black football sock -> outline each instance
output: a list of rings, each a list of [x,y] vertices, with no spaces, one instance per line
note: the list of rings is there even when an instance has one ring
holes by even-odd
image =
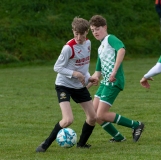
[[[54,128],[50,134],[48,138],[47,138],[42,146],[42,148],[46,150],[56,138],[57,134],[62,128],[59,124],[59,121],[55,126]]]
[[[86,121],[83,126],[82,131],[78,144],[80,146],[84,146],[85,145],[93,130],[95,126],[92,126],[88,124],[87,123]]]

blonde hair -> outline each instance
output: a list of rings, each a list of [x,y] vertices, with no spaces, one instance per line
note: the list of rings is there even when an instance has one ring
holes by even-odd
[[[77,32],[81,34],[84,34],[86,30],[87,32],[89,29],[89,22],[86,20],[82,18],[76,17],[73,19],[72,25],[72,29]]]

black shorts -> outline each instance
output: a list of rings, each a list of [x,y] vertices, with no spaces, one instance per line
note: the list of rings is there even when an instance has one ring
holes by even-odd
[[[55,90],[56,88],[59,104],[60,102],[69,101],[70,103],[70,97],[77,103],[87,102],[88,101],[92,100],[91,96],[89,92],[86,87],[79,89],[70,88],[63,86],[55,85]]]

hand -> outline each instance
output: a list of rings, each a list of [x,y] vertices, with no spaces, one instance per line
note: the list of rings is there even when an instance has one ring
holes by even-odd
[[[99,78],[97,77],[90,77],[89,80],[90,83],[91,81],[92,85],[93,85],[97,86],[99,81]]]
[[[75,71],[74,71],[72,76],[76,78],[81,82],[84,87],[85,85],[85,77],[82,73]]]
[[[140,84],[145,88],[150,88],[150,83],[149,85],[148,80],[154,81],[153,80],[153,79],[154,78],[150,77],[146,79],[144,76],[140,81]]]
[[[116,80],[116,78],[115,77],[117,72],[113,71],[110,76],[109,78],[109,82],[115,82]]]

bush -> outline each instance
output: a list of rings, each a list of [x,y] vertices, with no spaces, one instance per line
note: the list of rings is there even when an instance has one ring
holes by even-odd
[[[145,1],[135,0],[136,1],[122,0],[107,1],[101,0],[100,1],[94,0],[92,2],[89,0],[43,0],[23,0],[25,1],[17,0],[1,0],[0,4],[1,6],[0,11],[1,17],[0,24],[0,39],[1,45],[0,50],[1,54],[0,59],[0,63],[8,63],[12,61],[20,61],[49,60],[56,59],[66,41],[73,37],[71,30],[71,22],[75,16],[79,16],[88,19],[95,14],[101,14],[107,18],[109,34],[114,34],[124,42],[127,50],[127,56],[156,56],[160,55],[160,42],[159,23],[159,19],[154,8],[154,4],[149,0]],[[97,55],[97,47],[99,46],[99,42],[94,39],[90,32],[89,37],[92,42],[92,59],[95,59]]]

